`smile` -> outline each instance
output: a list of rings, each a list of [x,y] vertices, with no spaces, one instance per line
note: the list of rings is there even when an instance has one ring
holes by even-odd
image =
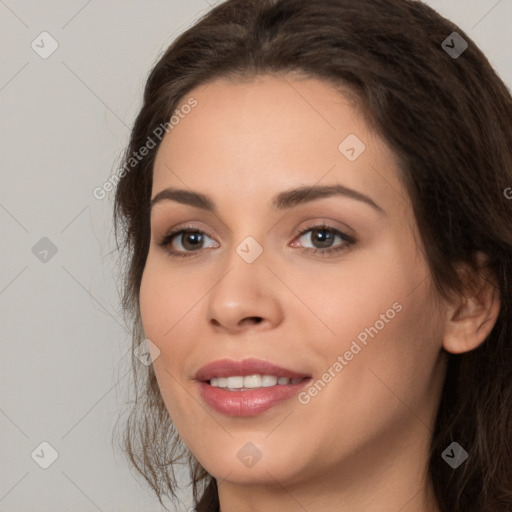
[[[311,376],[305,373],[297,372],[263,360],[249,359],[238,361],[223,359],[209,364],[201,368],[196,375],[196,379],[200,395],[204,402],[219,413],[231,416],[255,416],[281,403],[295,395],[311,380]]]

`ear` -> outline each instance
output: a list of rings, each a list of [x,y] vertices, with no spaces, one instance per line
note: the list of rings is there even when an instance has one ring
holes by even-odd
[[[464,283],[464,293],[462,297],[457,297],[447,308],[446,326],[443,341],[443,346],[449,353],[458,354],[473,350],[483,343],[495,325],[501,306],[499,287],[495,276],[485,269],[485,256],[481,253],[477,253],[477,259],[480,265],[480,271],[476,273],[466,265],[459,267],[459,271]]]

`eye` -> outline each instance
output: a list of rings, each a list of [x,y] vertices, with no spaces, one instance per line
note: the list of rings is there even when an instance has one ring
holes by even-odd
[[[184,257],[193,256],[192,252],[198,252],[203,249],[202,245],[207,238],[213,241],[207,234],[200,230],[190,227],[186,228],[182,228],[168,233],[158,245],[167,249],[167,250],[171,256]],[[214,242],[213,247],[218,247],[217,242]]]
[[[308,227],[300,232],[298,240],[305,239],[301,244],[308,240],[314,245],[313,248],[304,248],[304,252],[310,252],[314,254],[331,255],[348,249],[352,245],[357,241],[352,237],[341,231],[328,225],[323,224]],[[341,243],[334,245],[335,239],[339,239]],[[310,234],[306,236],[309,232]]]
[[[313,225],[299,232],[297,240],[305,239],[318,246],[312,248],[302,247],[302,250],[307,253],[319,254],[325,256],[336,254],[348,249],[352,245],[357,242],[354,238],[339,230],[327,225],[324,224],[320,225]],[[171,257],[192,257],[200,253],[206,240],[209,239],[213,242],[209,247],[217,247],[220,245],[204,232],[195,228],[190,226],[177,229],[165,235],[162,241],[157,244],[165,249]],[[337,245],[333,245],[337,238],[341,242]],[[295,241],[291,246],[296,247]],[[311,232],[308,238],[305,236]],[[301,245],[306,242],[302,241]]]

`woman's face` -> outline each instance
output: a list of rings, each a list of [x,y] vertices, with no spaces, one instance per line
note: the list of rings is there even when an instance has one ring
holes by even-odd
[[[210,475],[230,483],[276,483],[286,485],[343,475],[347,482],[382,471],[381,461],[393,459],[393,471],[411,467],[411,460],[419,460],[422,468],[428,456],[428,442],[444,375],[442,354],[443,311],[435,295],[406,190],[399,180],[397,164],[391,151],[372,133],[356,109],[326,82],[267,76],[244,82],[215,81],[190,93],[197,102],[164,137],[155,160],[152,199],[167,189],[185,191],[156,200],[151,210],[151,242],[140,291],[141,314],[146,337],[161,350],[153,365],[166,407],[182,439]],[[235,367],[221,362],[209,372],[200,370],[216,361],[259,360],[258,364]],[[175,234],[166,247],[159,245],[168,233],[186,228],[190,233]],[[306,379],[275,384],[275,378],[288,375]],[[212,206],[206,210],[194,194],[206,195]],[[265,361],[295,374],[263,366]],[[232,391],[218,386],[225,386],[256,389]],[[215,377],[214,385],[202,381]]]

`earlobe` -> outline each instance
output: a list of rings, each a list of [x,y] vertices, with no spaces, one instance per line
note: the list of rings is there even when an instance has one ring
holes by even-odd
[[[496,280],[488,274],[481,273],[468,275],[468,271],[464,273],[472,285],[466,284],[467,292],[454,303],[447,307],[447,321],[443,341],[443,346],[446,351],[454,354],[458,354],[470,351],[481,345],[486,339],[492,330],[497,320],[501,306],[500,295]]]

